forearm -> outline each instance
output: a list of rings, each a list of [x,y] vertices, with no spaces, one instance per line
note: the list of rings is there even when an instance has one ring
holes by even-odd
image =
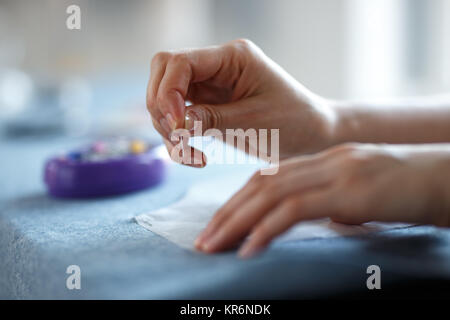
[[[440,97],[406,99],[401,101],[389,102],[362,103],[350,102],[333,102],[333,108],[336,112],[336,118],[331,140],[331,145],[347,142],[397,143],[417,143],[450,142],[450,96],[440,96]]]

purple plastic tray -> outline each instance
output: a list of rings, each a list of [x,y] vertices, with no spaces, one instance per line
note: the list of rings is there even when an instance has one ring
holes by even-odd
[[[96,162],[75,160],[67,157],[55,157],[46,162],[44,173],[44,178],[49,194],[56,197],[73,198],[84,198],[109,196],[121,194],[139,190],[151,187],[159,183],[166,177],[167,165],[166,161],[158,156],[155,151],[155,146],[144,153],[138,154],[129,154],[121,157],[97,161]]]

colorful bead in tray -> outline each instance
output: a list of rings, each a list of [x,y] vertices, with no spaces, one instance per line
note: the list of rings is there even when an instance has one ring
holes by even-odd
[[[57,156],[48,160],[44,168],[44,178],[49,194],[55,197],[79,198],[108,196],[131,192],[151,187],[161,182],[166,177],[166,161],[158,155],[157,146],[142,140],[134,139],[118,139],[107,141],[98,141],[87,146],[67,153],[62,156]]]
[[[67,159],[74,161],[85,161],[96,162],[111,159],[115,159],[130,155],[136,155],[144,153],[150,149],[151,145],[142,140],[129,140],[119,139],[121,140],[109,141],[98,141],[87,147],[79,150],[70,152],[66,155]]]

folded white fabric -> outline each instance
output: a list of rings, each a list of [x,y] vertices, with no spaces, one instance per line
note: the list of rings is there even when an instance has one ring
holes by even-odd
[[[203,230],[218,208],[223,204],[247,181],[249,175],[240,175],[201,183],[192,186],[181,200],[167,207],[134,217],[138,224],[151,231],[186,249],[194,250],[194,241],[198,234]],[[358,226],[335,223],[328,219],[322,219],[318,220],[302,222],[297,224],[286,233],[274,240],[278,242],[285,242],[303,239],[320,238],[357,235],[410,226],[409,224],[399,223],[385,223],[371,222]]]

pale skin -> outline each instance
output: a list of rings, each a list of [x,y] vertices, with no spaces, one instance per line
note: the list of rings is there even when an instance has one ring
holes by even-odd
[[[450,226],[450,96],[404,99],[392,102],[363,102],[333,101],[314,94],[299,83],[263,53],[258,47],[248,40],[236,40],[220,46],[160,53],[153,57],[147,95],[147,104],[155,128],[162,136],[170,153],[173,148],[170,138],[171,132],[178,128],[192,129],[193,120],[202,121],[203,130],[214,128],[221,130],[241,128],[268,129],[276,128],[280,130],[280,156],[282,160],[277,174],[264,176],[258,172],[219,210],[195,242],[197,249],[207,253],[213,253],[232,248],[246,239],[239,251],[240,257],[251,257],[265,248],[273,239],[301,221],[328,217],[339,223],[358,224],[370,221],[395,221]],[[202,156],[201,163],[193,166],[202,167],[207,163]],[[187,101],[193,105],[185,107]]]

